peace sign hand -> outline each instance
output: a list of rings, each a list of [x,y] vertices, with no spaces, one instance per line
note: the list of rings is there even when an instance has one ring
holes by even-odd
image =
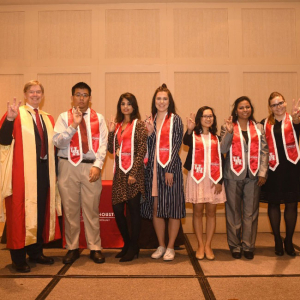
[[[20,100],[18,104],[16,103],[16,99],[14,96],[13,101],[13,102],[11,105],[9,101],[7,103],[7,120],[12,121],[14,121],[17,116],[18,116],[19,108],[21,104],[21,102]]]
[[[149,116],[146,115],[146,121],[145,119],[146,127],[148,132],[148,136],[149,136],[153,133],[154,129],[154,124],[152,116],[153,115]]]
[[[185,118],[187,119],[187,125],[188,133],[191,134],[194,129],[196,124],[195,123],[195,113],[190,113],[190,117]]]
[[[300,123],[299,116],[300,118],[300,106],[299,108],[300,103],[300,99],[299,98],[297,102],[295,105],[295,100],[293,99],[292,111],[291,114],[293,121],[293,123],[298,124]]]
[[[227,120],[225,119],[226,126],[226,130],[230,133],[234,132],[233,131],[233,129],[232,116],[230,116]]]
[[[111,120],[109,121],[107,121],[109,132],[114,132],[116,125],[114,116],[111,116]]]

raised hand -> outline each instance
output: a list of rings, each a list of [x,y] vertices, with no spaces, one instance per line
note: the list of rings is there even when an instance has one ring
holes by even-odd
[[[17,117],[19,112],[19,108],[21,104],[21,101],[19,101],[17,105],[16,100],[16,99],[14,96],[13,101],[11,105],[9,101],[7,103],[7,120],[12,121]]]
[[[233,131],[233,129],[232,116],[230,116],[227,120],[225,119],[226,126],[226,130],[230,133],[234,132]]]
[[[148,132],[148,136],[149,136],[153,133],[154,129],[154,124],[152,116],[147,116],[146,114],[146,122],[145,120],[147,130]]]
[[[185,118],[187,119],[187,125],[188,133],[191,134],[194,129],[196,124],[195,123],[195,113],[190,113],[190,117]]]
[[[293,123],[298,124],[300,123],[299,116],[300,118],[300,106],[299,108],[300,103],[300,99],[299,98],[296,104],[294,99],[293,98],[293,102],[291,114],[293,121]]]
[[[79,106],[75,107],[77,108],[73,108],[73,120],[72,127],[76,129],[81,122],[82,121],[82,117],[83,117],[82,113],[79,108]]]
[[[109,121],[107,121],[109,132],[114,132],[116,126],[115,119],[113,116],[111,116],[111,120]]]

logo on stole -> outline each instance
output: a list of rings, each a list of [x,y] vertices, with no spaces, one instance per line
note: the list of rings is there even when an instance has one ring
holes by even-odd
[[[71,152],[73,156],[76,156],[80,155],[79,150],[77,147],[71,147]]]
[[[233,156],[233,160],[236,165],[242,165],[242,161],[240,157],[238,156]]]
[[[203,173],[203,166],[202,168],[201,164],[195,164],[194,167],[196,173]]]

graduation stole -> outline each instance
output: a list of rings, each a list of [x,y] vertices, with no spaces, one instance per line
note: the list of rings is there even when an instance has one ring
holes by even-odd
[[[89,141],[89,145],[92,145],[92,150],[96,156],[99,146],[100,133],[99,128],[99,120],[97,114],[94,110],[90,109],[90,117],[89,122],[86,122],[87,132],[90,132],[91,134],[92,135],[87,137]],[[78,130],[73,136],[70,142],[69,149],[68,158],[69,162],[75,166],[77,166],[82,160],[82,146],[81,139],[80,130],[79,126],[78,125]],[[73,109],[68,110],[68,126],[70,126],[73,122]]]
[[[294,130],[292,124],[292,118],[287,112],[282,121],[281,128],[283,144],[287,160],[294,164],[296,164],[299,160],[300,153],[299,152],[299,146],[297,142],[297,138]],[[279,160],[278,156],[277,147],[274,135],[274,125],[269,124],[266,119],[264,125],[266,137],[269,149],[269,168],[274,172],[279,164]]]
[[[233,133],[232,144],[230,148],[230,162],[231,170],[238,176],[244,171],[245,167],[245,163],[244,144],[243,137],[240,126],[238,121],[233,124]],[[247,124],[247,131],[249,140],[248,145],[248,149],[250,149],[248,152],[248,163],[250,172],[255,176],[258,171],[260,163],[260,137],[259,139],[260,134],[257,129],[256,125],[253,121],[249,120]]]
[[[209,148],[206,152],[205,141],[202,134],[197,135],[193,131],[193,144],[192,161],[191,176],[195,181],[198,185],[205,177],[206,171],[206,163],[205,163],[208,158],[209,162],[209,177],[215,185],[222,178],[221,157],[220,147],[218,138],[210,133],[209,134]]]
[[[172,142],[173,124],[174,114],[172,113],[169,118],[167,112],[164,118],[160,129],[158,133],[157,141],[156,145],[157,159],[158,163],[164,168],[167,166],[171,159],[172,151]]]
[[[116,128],[114,138],[114,158],[115,156],[115,140],[117,136],[119,147],[120,145],[119,154],[119,168],[126,174],[130,171],[133,165],[134,155],[134,137],[135,133],[136,125],[138,119],[136,119],[132,122],[127,124],[126,128],[124,129],[123,133],[121,133],[122,129],[122,124],[124,123],[119,123]],[[114,161],[114,173],[115,171],[115,159]]]

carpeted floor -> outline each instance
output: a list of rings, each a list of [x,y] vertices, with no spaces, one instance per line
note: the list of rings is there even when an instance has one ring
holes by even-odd
[[[37,265],[29,262],[32,269],[30,273],[25,274],[17,273],[12,269],[9,252],[4,245],[0,245],[0,299],[61,299],[65,300],[90,299],[163,299],[167,300],[172,299],[198,300],[207,299],[242,300],[263,299],[300,299],[300,259],[299,252],[294,259],[286,255],[278,257],[274,254],[273,243],[273,236],[269,233],[258,233],[254,260],[249,261],[244,258],[237,260],[232,258],[228,249],[225,234],[215,234],[213,242],[214,253],[216,257],[214,261],[203,260],[199,261],[193,256],[198,242],[193,234],[186,234],[185,246],[176,250],[176,259],[171,262],[165,262],[161,259],[155,260],[149,258],[153,250],[141,250],[139,258],[127,263],[120,263],[114,257],[118,249],[105,249],[106,263],[98,265],[89,260],[89,250],[84,250],[78,260],[71,265],[62,265],[62,259],[67,250],[61,249],[45,249],[44,254],[55,257],[55,264],[50,266]],[[296,233],[294,238],[295,248],[300,251],[300,233]]]

